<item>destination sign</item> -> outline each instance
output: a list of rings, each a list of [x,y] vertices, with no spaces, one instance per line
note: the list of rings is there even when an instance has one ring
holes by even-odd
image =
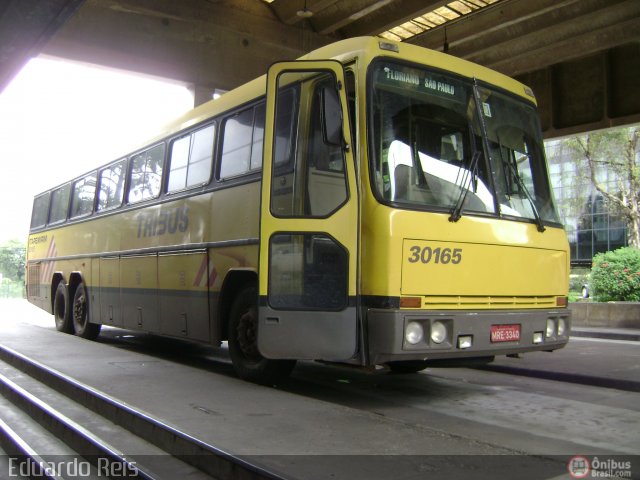
[[[466,102],[468,89],[461,81],[452,77],[434,72],[393,64],[389,64],[384,66],[378,71],[377,82],[388,85],[412,90],[453,100],[462,103]]]

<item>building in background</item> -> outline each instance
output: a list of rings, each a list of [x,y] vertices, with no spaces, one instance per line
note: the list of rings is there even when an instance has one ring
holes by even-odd
[[[584,264],[590,266],[593,256],[597,253],[616,249],[627,245],[627,233],[624,219],[610,208],[601,194],[596,190],[591,181],[588,164],[584,160],[576,159],[564,140],[555,139],[545,142],[546,153],[549,165],[551,181],[560,217],[565,226],[571,249],[571,263],[575,265]],[[599,173],[599,181],[610,186],[614,189],[616,180],[614,172],[604,171]]]

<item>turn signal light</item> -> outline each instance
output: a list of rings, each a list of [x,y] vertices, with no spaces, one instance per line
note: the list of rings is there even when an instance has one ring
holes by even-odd
[[[400,300],[400,307],[403,308],[420,308],[421,306],[421,297],[401,297]]]
[[[568,305],[568,297],[556,297],[556,306],[561,307],[567,307]]]

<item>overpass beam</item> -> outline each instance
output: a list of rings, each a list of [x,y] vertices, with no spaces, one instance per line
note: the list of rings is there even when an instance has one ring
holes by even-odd
[[[626,125],[640,122],[640,90],[636,87],[640,76],[640,42],[634,42],[581,58],[558,63],[554,65],[518,76],[517,79],[532,87],[537,97],[544,136],[550,138],[594,130]]]
[[[212,99],[216,90],[216,89],[210,86],[191,84],[189,90],[194,94],[194,108]]]
[[[168,78],[195,85],[214,85],[218,88],[228,90],[265,73],[269,65],[278,60],[291,60],[303,54],[303,48],[314,49],[336,40],[337,38],[302,30],[299,26],[282,25],[266,3],[253,0],[217,0],[213,2],[194,0],[87,0],[83,6],[52,39],[44,50],[45,54]]]

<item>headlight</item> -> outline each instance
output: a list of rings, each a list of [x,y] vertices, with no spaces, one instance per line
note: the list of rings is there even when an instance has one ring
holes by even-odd
[[[558,322],[558,328],[557,330],[558,336],[564,336],[567,332],[567,324],[565,319],[561,318]]]
[[[556,330],[555,320],[551,319],[547,319],[546,326],[546,337],[551,337],[555,334]]]
[[[412,345],[416,345],[422,341],[424,337],[424,330],[422,326],[419,322],[411,321],[413,322],[408,323],[405,329],[405,338],[408,343]]]
[[[442,322],[436,321],[431,324],[431,331],[430,336],[432,341],[437,344],[440,344],[447,339],[447,332],[446,327]]]

